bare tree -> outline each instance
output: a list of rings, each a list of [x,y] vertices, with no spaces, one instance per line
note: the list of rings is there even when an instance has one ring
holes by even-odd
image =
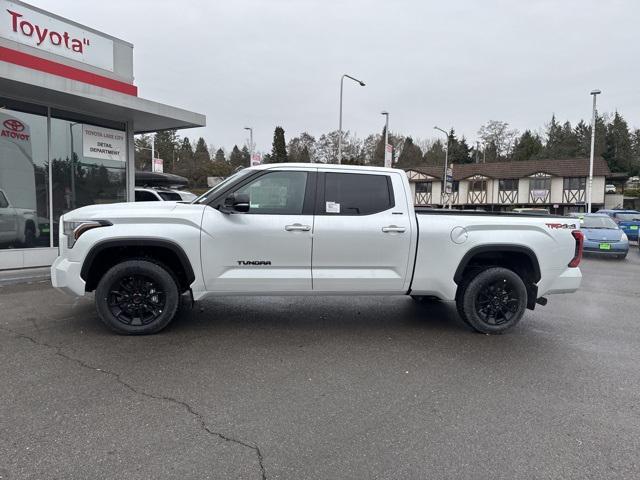
[[[509,156],[520,133],[515,129],[509,129],[509,124],[506,122],[491,120],[480,127],[478,134],[485,146],[490,145],[494,147],[496,152],[496,155],[503,158]]]

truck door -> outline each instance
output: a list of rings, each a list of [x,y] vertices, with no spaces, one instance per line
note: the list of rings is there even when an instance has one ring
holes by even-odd
[[[409,272],[411,241],[411,222],[400,175],[389,172],[371,170],[360,173],[333,170],[324,172],[319,170],[312,262],[313,290],[328,293],[363,292],[381,292],[396,293],[405,289],[405,280]],[[396,198],[394,191],[404,193]]]
[[[0,242],[11,242],[17,240],[17,219],[15,210],[10,205],[3,191],[0,190]]]
[[[252,176],[240,184],[232,191],[225,193],[225,197],[235,194],[249,196],[250,207],[247,213],[224,213],[219,208],[207,207],[203,217],[201,239],[202,266],[207,290],[215,292],[268,293],[290,293],[310,291],[312,287],[311,272],[311,259],[314,197],[315,193],[316,169],[285,169],[268,170],[258,176]]]

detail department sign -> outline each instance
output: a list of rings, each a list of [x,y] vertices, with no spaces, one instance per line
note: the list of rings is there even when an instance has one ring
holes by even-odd
[[[124,132],[90,125],[82,125],[83,145],[83,156],[97,159],[119,161],[126,162],[126,141]]]
[[[0,36],[31,47],[81,62],[110,71],[114,71],[114,52],[113,41],[108,38],[86,30],[76,25],[45,14],[21,4],[5,0],[0,0]]]

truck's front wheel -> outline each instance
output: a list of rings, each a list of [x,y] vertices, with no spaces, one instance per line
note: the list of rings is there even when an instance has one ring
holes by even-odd
[[[463,320],[478,332],[492,334],[499,334],[515,326],[521,319],[526,309],[527,303],[527,289],[521,277],[511,270],[501,267],[491,267],[480,272],[467,283],[462,285],[457,300],[458,310]]]
[[[177,284],[170,272],[164,266],[145,260],[128,260],[117,264],[107,271],[98,284],[95,296],[96,307],[100,318],[110,329],[122,334],[149,334],[158,332],[168,325],[176,313],[179,303],[179,293]]]

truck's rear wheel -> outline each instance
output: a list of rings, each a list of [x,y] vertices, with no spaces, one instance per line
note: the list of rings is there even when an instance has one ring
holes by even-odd
[[[463,320],[478,332],[492,334],[499,334],[515,326],[521,319],[526,309],[527,303],[527,289],[521,277],[511,270],[501,267],[492,267],[481,271],[469,281],[461,286],[461,290],[457,297],[457,305],[459,313]]]
[[[110,329],[122,334],[148,334],[155,333],[166,327],[175,315],[179,304],[179,292],[177,284],[172,275],[165,267],[147,260],[129,260],[117,264],[107,271],[98,284],[95,296],[96,307],[100,318]]]

